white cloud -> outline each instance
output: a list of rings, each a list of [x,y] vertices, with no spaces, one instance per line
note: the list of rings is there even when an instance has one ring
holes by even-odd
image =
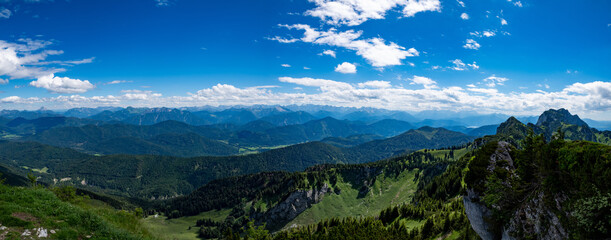
[[[169,6],[171,2],[169,1],[171,0],[153,0],[155,1],[157,6]]]
[[[4,79],[0,78],[0,85],[8,84],[9,82],[9,80],[8,79]]]
[[[83,93],[96,87],[87,80],[72,79],[65,77],[57,77],[51,74],[44,76],[40,77],[35,81],[30,82],[30,86],[32,86],[40,88],[44,88],[53,93]]]
[[[485,30],[481,32],[478,31],[470,32],[470,35],[477,37],[492,37],[496,35],[496,30]],[[505,31],[503,34],[505,35]]]
[[[415,64],[411,62],[408,62],[408,65],[412,66],[410,67],[415,67]]]
[[[495,75],[491,75],[483,80],[485,82],[487,82],[486,86],[490,87],[494,87],[497,85],[504,85],[504,82],[510,79],[502,77],[496,77]]]
[[[463,48],[477,50],[480,48],[480,44],[475,41],[476,40],[471,39],[467,39],[465,45],[463,45]]]
[[[484,94],[489,95],[495,95],[499,94],[499,93],[497,89],[487,88],[468,88],[467,90],[472,92]]]
[[[469,15],[466,13],[462,13],[460,17],[462,18],[460,19],[467,20],[469,19]]]
[[[496,33],[492,31],[484,31],[483,34],[483,36],[487,37],[491,37],[496,35]]]
[[[111,81],[104,84],[107,85],[111,85],[123,83],[129,83],[133,81],[119,80],[113,80],[115,81]]]
[[[20,43],[11,43],[0,40],[0,76],[7,76],[13,79],[22,78],[35,78],[39,76],[62,71],[63,69],[32,67],[31,65],[42,61],[50,55],[57,55],[62,53],[61,51],[49,50],[40,51],[35,53],[34,52],[47,46],[51,42],[38,41],[34,41],[27,39],[21,39]]]
[[[289,68],[292,66],[288,64],[281,64],[282,67]]]
[[[63,68],[49,67],[49,65],[60,64],[58,65],[69,66],[92,62],[94,58],[72,61],[44,61],[50,56],[63,54],[63,51],[53,50],[45,50],[46,46],[52,45],[50,41],[26,39],[18,39],[16,44],[0,40],[0,76],[6,76],[12,79],[35,79],[59,72],[66,71]]]
[[[470,88],[474,88],[477,87],[473,84],[467,84],[469,85],[465,85]]]
[[[303,69],[306,70],[310,70],[311,68],[304,66]]]
[[[547,84],[537,84],[538,87],[543,88],[549,89],[551,87]],[[543,91],[541,90],[536,90],[539,91]]]
[[[426,77],[418,76],[414,75],[411,79],[408,79],[412,82],[409,84],[414,85],[414,84],[423,85],[425,89],[438,88],[437,83],[431,79]]]
[[[505,19],[501,18],[500,21],[501,19],[501,25],[508,25],[507,21]]]
[[[334,58],[336,58],[336,52],[332,50],[325,50],[320,54],[322,55],[326,55],[330,56]]]
[[[30,65],[43,65],[58,64],[64,66],[70,66],[84,64],[92,63],[95,58],[96,57],[90,57],[92,58],[88,58],[80,60],[76,60],[60,61],[48,61],[33,63]]]
[[[393,86],[389,83],[391,82],[385,81],[374,80],[372,81],[368,81],[363,83],[359,83],[356,85],[360,88],[377,88],[381,89],[386,88],[390,88]]]
[[[305,78],[279,77],[279,81],[283,82],[292,83],[304,86],[314,87],[318,87],[323,90],[338,89],[349,89],[354,88],[349,84],[347,83],[330,80],[323,79]]]
[[[147,91],[139,90],[135,89],[137,90],[123,90],[120,92],[125,93],[120,97],[125,100],[149,100],[154,98],[158,98],[162,96],[163,95],[159,93],[155,93],[152,91]]]
[[[11,96],[7,97],[0,99],[0,102],[5,103],[18,103],[29,104],[36,103],[40,102],[40,99],[35,97],[27,98],[22,98],[18,96]]]
[[[475,60],[473,63],[469,64],[470,63],[465,64],[461,59],[457,59],[449,61],[454,65],[447,68],[458,71],[463,71],[471,69],[475,70],[479,69],[479,67],[476,63]]]
[[[142,94],[143,92],[125,92],[117,97],[112,95],[87,97],[76,95],[41,98],[24,98],[13,96],[0,99],[5,108],[37,109],[43,106],[57,109],[75,107],[115,106],[158,107],[164,106],[168,107],[236,105],[270,105],[311,104],[350,107],[368,107],[409,111],[438,110],[465,111],[476,111],[482,113],[499,113],[525,115],[534,115],[550,108],[565,108],[580,115],[597,116],[609,119],[608,113],[611,109],[611,82],[595,82],[571,84],[557,91],[516,92],[504,93],[495,89],[471,87],[463,88],[455,86],[432,88],[411,89],[383,84],[364,83],[352,85],[344,82],[323,79],[282,77],[278,80],[287,83],[293,83],[301,87],[306,86],[318,88],[318,92],[309,94],[301,92],[291,93],[273,91],[267,86],[240,88],[230,85],[220,84],[183,96],[163,97],[159,95],[153,95],[147,100],[126,94]],[[386,88],[377,88],[372,85],[386,86]],[[417,82],[425,82],[418,78]]]
[[[308,0],[317,6],[313,9],[308,10],[305,14],[311,16],[319,18],[329,24],[336,25],[343,25],[356,26],[370,19],[384,19],[386,12],[395,8],[402,8],[403,17],[411,17],[420,12],[431,11],[440,11],[441,7],[439,0]]]
[[[335,71],[338,72],[346,74],[351,73],[356,73],[357,71],[356,66],[353,64],[348,62],[344,62],[335,67]]]
[[[307,25],[301,24],[293,25],[279,25],[291,29],[303,30],[304,34],[300,41],[322,45],[341,47],[356,51],[356,54],[363,57],[374,67],[383,67],[397,65],[402,65],[401,61],[407,57],[418,56],[419,52],[413,48],[407,49],[392,42],[386,44],[384,40],[380,38],[360,39],[363,31],[358,31],[350,30],[338,33],[336,29],[332,28],[327,31],[319,31]]]
[[[407,3],[403,9],[403,13],[405,17],[411,17],[415,15],[415,14],[419,12],[432,11],[440,11],[441,9],[441,5],[439,0],[408,0]]]
[[[11,18],[9,17],[13,14],[12,13],[9,9],[4,8],[0,8],[0,18],[4,18],[6,19]]]
[[[523,3],[522,5],[521,1],[518,1],[514,2],[514,5],[518,7],[523,7]]]
[[[457,0],[458,4],[462,7],[465,7],[465,3],[463,1]]]
[[[278,36],[274,36],[276,37],[268,38],[266,39],[270,40],[277,41],[281,43],[293,43],[299,41],[299,39],[288,39],[282,38]]]

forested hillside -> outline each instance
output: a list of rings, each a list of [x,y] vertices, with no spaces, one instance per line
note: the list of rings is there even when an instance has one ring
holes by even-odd
[[[525,124],[512,117],[497,127],[497,134],[476,139],[461,133],[439,128],[424,127],[411,130],[391,138],[366,141],[380,137],[376,135],[360,135],[327,138],[322,142],[311,142],[240,156],[186,158],[155,155],[91,155],[68,148],[60,148],[34,142],[0,141],[0,171],[11,185],[30,186],[35,182],[52,189],[75,186],[77,195],[84,194],[111,207],[133,211],[139,205],[143,214],[159,215],[144,220],[120,215],[146,229],[130,229],[109,220],[109,232],[98,232],[102,236],[131,236],[173,238],[178,231],[183,236],[230,239],[259,236],[275,239],[335,239],[340,236],[380,239],[467,239],[533,236],[546,236],[550,238],[600,238],[609,235],[609,177],[611,146],[584,140],[592,136],[603,141],[609,132],[602,132],[583,125],[576,116],[550,110],[542,115],[539,125]],[[224,127],[192,126],[182,123],[169,121],[153,125],[140,126],[116,124],[111,127],[93,125],[51,128],[42,133],[71,129],[84,138],[90,135],[116,137],[120,132],[159,141],[161,146],[197,139],[201,133],[222,135],[223,131],[236,128],[230,125]],[[106,208],[91,214],[100,219],[122,213]],[[323,123],[328,120],[341,125],[342,121],[328,119],[309,124],[326,127]],[[47,210],[27,212],[44,219]],[[163,227],[169,233],[155,231],[154,236],[145,230]],[[56,204],[53,195],[46,195],[41,201]],[[77,207],[91,209],[81,201],[67,203]],[[108,148],[126,145],[119,141],[109,141]],[[28,192],[8,186],[5,193]],[[63,231],[72,234],[82,231],[57,226]],[[555,126],[556,132],[549,134],[545,130]],[[45,135],[59,141],[63,136]],[[10,220],[14,210],[10,210],[6,218]],[[21,225],[10,225],[11,232]],[[36,194],[43,194],[44,189],[38,189]],[[169,131],[184,131],[175,135]]]

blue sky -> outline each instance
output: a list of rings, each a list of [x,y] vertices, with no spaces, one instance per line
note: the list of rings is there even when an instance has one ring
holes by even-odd
[[[42,107],[60,109],[85,106],[181,106],[272,104],[319,104],[356,107],[373,107],[408,111],[441,110],[492,112],[520,115],[537,114],[546,109],[564,107],[583,116],[611,121],[611,1],[563,1],[501,0],[479,1],[433,0],[306,0],[246,1],[144,0],[139,1],[87,0],[24,1],[0,0],[0,108],[30,109]]]

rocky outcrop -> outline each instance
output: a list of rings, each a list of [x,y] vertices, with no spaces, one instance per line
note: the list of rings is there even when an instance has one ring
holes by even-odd
[[[493,209],[501,210],[501,206],[491,205],[492,209],[488,208],[485,203],[480,201],[485,196],[484,193],[477,192],[467,186],[467,195],[462,197],[466,214],[474,231],[484,240],[489,240],[500,239],[505,240],[522,239],[526,238],[547,240],[556,239],[568,239],[568,234],[566,229],[562,225],[559,218],[554,212],[562,212],[562,204],[566,199],[559,195],[553,197],[554,206],[549,206],[544,203],[544,198],[548,197],[541,191],[537,191],[530,193],[526,199],[518,203],[510,214],[509,221],[500,229],[494,229],[490,221],[493,216]],[[512,146],[506,142],[498,142],[498,146],[494,153],[490,156],[486,170],[491,173],[498,168],[504,168],[509,174],[509,178],[502,183],[507,189],[511,189],[511,181],[508,179],[516,177],[514,162],[511,156]]]
[[[266,222],[267,225],[272,228],[284,225],[294,219],[301,213],[322,200],[325,195],[332,192],[332,190],[326,183],[319,189],[299,190],[292,193],[283,201],[273,207],[266,212],[261,214],[257,214],[254,218],[259,222]]]
[[[492,215],[491,211],[483,204],[479,202],[479,195],[471,190],[467,190],[468,195],[463,197],[463,201],[465,209],[465,212],[474,231],[484,240],[494,240],[494,235],[490,226],[485,220]]]
[[[467,195],[463,197],[463,201],[465,209],[465,212],[469,220],[474,231],[484,240],[491,240],[496,239],[492,226],[486,221],[492,217],[492,211],[483,203],[479,201],[483,193],[478,193],[471,189],[467,189]],[[504,168],[510,172],[513,172],[514,168],[514,163],[511,154],[512,148],[509,143],[501,141],[497,145],[495,152],[490,156],[486,170],[492,172],[498,167]]]
[[[543,240],[568,239],[568,233],[562,225],[559,218],[552,211],[549,207],[545,205],[543,200],[544,196],[543,192],[540,192],[530,200],[522,204],[513,214],[508,225],[504,228],[502,240],[521,239],[525,237],[532,237]],[[560,206],[563,199],[556,196],[554,200],[557,204],[556,209],[561,211]]]
[[[550,109],[541,114],[536,124],[538,126],[547,126],[552,125],[558,127],[561,123],[580,126],[584,126],[588,127],[587,123],[580,119],[578,115],[572,115],[567,109],[561,108],[557,110],[553,109]]]

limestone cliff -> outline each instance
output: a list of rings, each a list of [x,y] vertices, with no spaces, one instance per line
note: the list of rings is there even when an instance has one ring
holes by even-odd
[[[562,206],[566,198],[559,194],[552,196],[546,196],[543,191],[535,190],[530,193],[523,199],[517,201],[516,205],[510,207],[512,211],[506,212],[507,202],[502,199],[484,201],[487,193],[492,194],[490,178],[486,178],[478,184],[468,184],[466,193],[463,197],[466,214],[474,231],[484,240],[504,239],[502,240],[519,239],[568,239],[568,233],[555,212],[563,212]],[[517,177],[513,159],[511,153],[514,149],[506,142],[498,142],[495,150],[489,157],[484,171],[488,171],[487,177],[496,171],[508,176],[495,186],[502,191],[511,191],[512,185]],[[509,221],[500,223],[495,214],[508,214]],[[551,199],[556,205],[545,204],[546,198]],[[485,186],[483,192],[481,186]]]
[[[259,222],[266,222],[267,225],[272,228],[279,227],[291,221],[301,213],[322,200],[325,195],[332,192],[332,189],[325,183],[320,189],[298,190],[290,194],[287,198],[264,213],[255,214],[257,215],[253,217]]]

